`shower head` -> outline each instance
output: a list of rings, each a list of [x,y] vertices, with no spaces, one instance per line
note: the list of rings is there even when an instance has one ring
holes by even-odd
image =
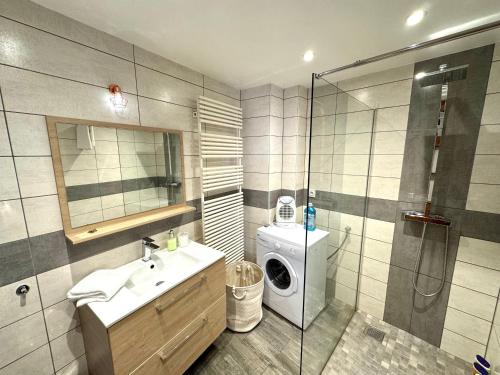
[[[417,74],[415,78],[419,81],[421,87],[423,87],[440,84],[446,84],[450,82],[461,80],[465,79],[467,76],[468,64],[449,68],[448,69],[446,64],[445,64],[440,66],[438,71]]]

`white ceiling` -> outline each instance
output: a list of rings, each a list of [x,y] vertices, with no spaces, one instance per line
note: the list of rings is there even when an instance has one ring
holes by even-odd
[[[57,0],[33,0],[39,4],[123,39],[210,76],[239,88],[245,88],[271,82],[283,88],[297,84],[310,85],[311,73],[325,70],[431,38],[431,34],[453,27],[466,28],[500,19],[500,0],[245,0],[93,0],[79,1]],[[333,81],[441,55],[490,43],[500,40],[500,29],[491,32],[360,68],[350,70],[329,79]],[[413,10],[423,8],[428,12],[422,23],[411,28],[405,25],[405,19]],[[302,54],[308,49],[314,50],[316,57],[312,63],[302,62]]]

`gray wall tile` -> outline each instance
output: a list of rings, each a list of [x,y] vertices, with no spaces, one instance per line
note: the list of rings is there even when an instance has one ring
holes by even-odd
[[[34,271],[30,253],[29,244],[27,239],[13,241],[0,244],[0,286],[2,286],[16,282],[34,275]]]

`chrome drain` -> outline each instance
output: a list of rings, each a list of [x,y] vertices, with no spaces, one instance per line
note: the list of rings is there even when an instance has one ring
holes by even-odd
[[[385,336],[385,332],[382,331],[372,326],[367,326],[364,331],[364,334],[371,337],[380,342],[383,342]]]
[[[155,286],[158,286],[164,283],[163,279],[162,281],[160,281],[156,282]]]

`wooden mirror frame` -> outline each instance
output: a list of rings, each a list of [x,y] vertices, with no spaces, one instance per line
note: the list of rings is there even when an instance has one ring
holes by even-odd
[[[67,238],[74,244],[80,243],[109,235],[132,228],[185,213],[195,211],[196,208],[186,205],[186,196],[184,166],[184,160],[183,137],[182,131],[178,130],[113,123],[90,120],[46,116],[46,122],[58,195],[64,231]],[[108,127],[119,129],[134,130],[139,130],[149,132],[158,132],[178,134],[180,139],[182,188],[182,202],[174,205],[158,208],[113,219],[86,225],[72,229],[63,169],[56,126],[57,123],[70,123],[68,124]]]

